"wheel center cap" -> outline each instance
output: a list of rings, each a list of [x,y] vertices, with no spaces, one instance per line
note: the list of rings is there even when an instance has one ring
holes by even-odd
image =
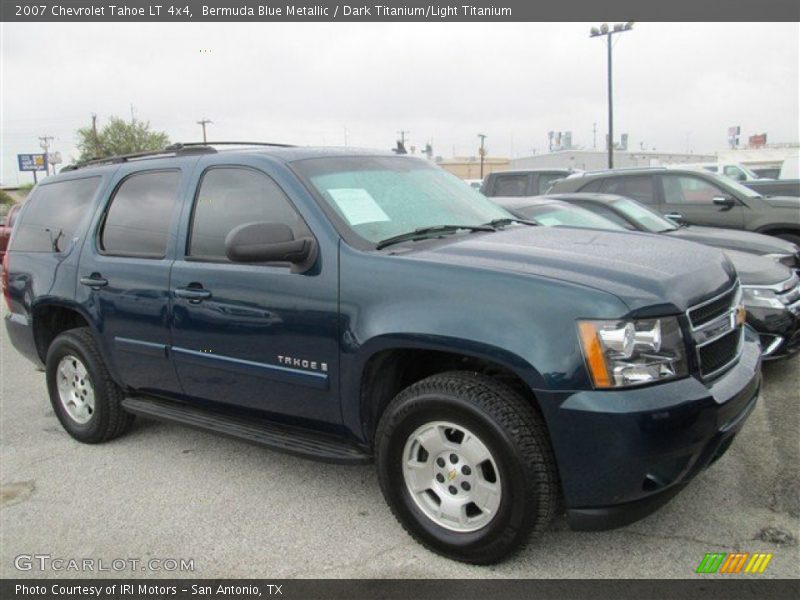
[[[457,475],[457,471],[454,469],[448,473],[448,480],[451,481],[455,479]]]

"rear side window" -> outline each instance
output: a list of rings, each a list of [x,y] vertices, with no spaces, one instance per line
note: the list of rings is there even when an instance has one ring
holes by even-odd
[[[90,209],[90,203],[96,192],[101,180],[99,176],[58,182],[39,186],[28,202],[24,215],[18,226],[14,239],[12,250],[27,252],[63,252],[69,249],[82,219]]]
[[[603,191],[604,193],[620,195],[633,199],[646,204],[651,204],[655,203],[653,180],[652,176],[647,175],[645,176],[638,176],[622,177],[607,179]]]
[[[150,258],[164,258],[166,251],[169,231],[171,224],[173,211],[178,198],[177,194],[180,178],[180,171],[155,171],[135,174],[126,178],[118,188],[111,201],[99,238],[100,248],[104,254]]]
[[[293,231],[295,238],[309,237],[311,233],[284,193],[274,181],[263,173],[248,168],[232,167],[217,167],[206,172],[202,179],[195,203],[188,253],[192,258],[214,260],[227,260],[225,249],[225,238],[231,230],[246,223],[261,222],[280,223],[288,225]]]
[[[514,197],[518,197],[527,195],[527,190],[528,174],[520,174],[518,175],[500,175],[496,177],[493,190],[491,194],[495,196]]]
[[[565,178],[565,175],[561,174],[551,173],[544,173],[539,175],[538,182],[538,188],[536,193],[539,195],[546,194],[552,186],[554,182]]]

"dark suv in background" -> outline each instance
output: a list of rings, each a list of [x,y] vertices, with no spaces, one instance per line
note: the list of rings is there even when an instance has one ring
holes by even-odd
[[[554,183],[549,193],[584,192],[614,194],[628,197],[647,205],[673,220],[690,224],[740,229],[777,236],[800,246],[800,197],[765,197],[738,182],[708,172],[689,169],[655,167],[651,168],[621,169],[585,173],[579,176],[574,175]]]
[[[224,151],[208,146],[178,146],[150,156],[119,157],[69,168],[39,184],[21,211],[2,270],[9,339],[22,354],[45,369],[50,402],[65,431],[83,443],[106,442],[128,431],[136,415],[191,425],[318,460],[351,463],[375,461],[383,494],[402,526],[429,549],[473,563],[493,563],[526,543],[564,507],[574,528],[611,528],[638,520],[661,506],[725,452],[757,402],[761,380],[759,343],[745,320],[740,282],[729,260],[717,249],[647,234],[539,227],[519,220],[429,161],[377,152],[265,146]]]
[[[575,172],[568,169],[528,169],[524,170],[514,170],[490,173],[486,176],[480,189],[481,193],[488,197],[511,197],[532,196],[546,193],[557,180],[564,178]]]

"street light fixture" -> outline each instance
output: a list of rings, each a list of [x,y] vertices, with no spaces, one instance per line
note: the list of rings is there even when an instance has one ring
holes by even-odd
[[[610,30],[608,23],[604,23],[599,27],[592,27],[590,31],[590,37],[607,36],[607,55],[608,66],[607,70],[608,80],[608,138],[607,142],[608,156],[608,169],[613,168],[613,102],[612,79],[612,35],[618,33],[629,31],[633,28],[634,22],[630,22],[614,24]]]

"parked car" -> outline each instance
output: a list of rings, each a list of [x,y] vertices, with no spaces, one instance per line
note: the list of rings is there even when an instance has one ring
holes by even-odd
[[[800,179],[786,180],[765,180],[751,181],[743,182],[745,186],[753,190],[766,197],[781,196],[791,196],[796,197],[800,196]]]
[[[176,146],[152,156],[119,157],[76,165],[40,183],[22,209],[5,258],[3,293],[9,309],[5,321],[12,346],[44,368],[52,408],[67,433],[83,443],[101,443],[126,433],[136,415],[188,424],[322,461],[376,464],[381,490],[398,520],[422,544],[449,557],[475,563],[496,562],[543,530],[562,506],[575,529],[602,529],[630,523],[659,508],[727,450],[756,404],[761,382],[758,337],[744,322],[740,285],[730,260],[718,249],[640,233],[541,227],[522,222],[441,169],[419,158],[350,150],[264,146],[226,151],[203,145]]]
[[[649,168],[623,169],[591,172],[557,181],[549,193],[571,193],[576,192],[617,194],[631,198],[654,209],[673,220],[689,224],[747,230],[779,237],[800,246],[800,197],[765,197],[737,182],[708,172],[674,168],[653,167]]]
[[[762,346],[762,358],[769,360],[790,357],[800,352],[800,277],[796,271],[767,257],[735,250],[727,249],[725,253],[735,266],[744,291],[743,303],[747,312],[747,322],[758,333]],[[564,226],[622,230],[629,229],[628,222],[621,222],[604,211],[594,209],[605,206],[592,203],[584,207],[562,199],[563,195],[555,197],[511,198],[492,198],[496,203],[518,217],[531,220],[547,226]],[[642,215],[631,220],[639,224],[638,231],[669,236],[674,235],[674,230],[666,229],[660,230],[653,225],[664,219],[658,215]]]
[[[702,169],[709,172],[722,175],[735,181],[743,182],[760,180],[762,178],[752,170],[742,164],[734,162],[707,162],[703,163],[683,163],[672,165],[667,165],[667,168],[694,169]]]
[[[645,205],[629,198],[612,194],[575,193],[573,194],[548,194],[546,198],[556,199],[589,210],[630,230],[660,233],[721,248],[750,253],[774,259],[795,270],[800,271],[800,247],[788,241],[774,237],[747,231],[682,224],[676,224]]]
[[[480,191],[487,197],[498,196],[510,197],[523,196],[532,196],[547,193],[554,181],[565,178],[576,171],[568,169],[526,169],[497,172],[491,173],[486,176]]]
[[[12,230],[18,213],[21,206],[21,204],[13,204],[0,223],[0,261],[4,258]]]
[[[476,190],[480,190],[482,186],[483,180],[481,179],[466,179],[465,182],[466,183],[471,187]]]
[[[759,179],[779,179],[781,169],[779,165],[775,167],[755,167],[750,170],[757,175]]]

